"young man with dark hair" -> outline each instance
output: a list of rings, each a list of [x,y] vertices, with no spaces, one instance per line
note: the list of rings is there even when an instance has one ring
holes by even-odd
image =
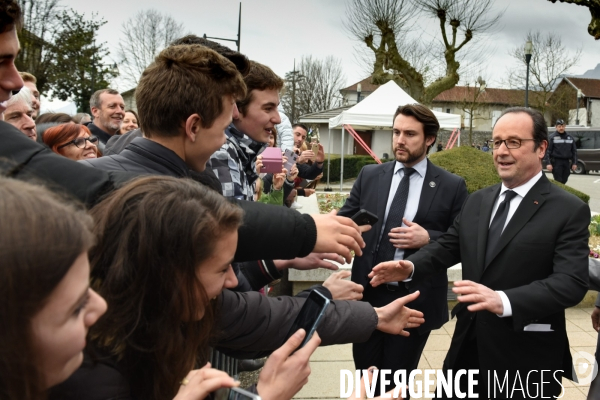
[[[352,269],[352,280],[364,287],[363,300],[373,305],[382,306],[419,289],[422,296],[410,305],[424,313],[426,321],[421,327],[411,330],[409,337],[399,337],[375,331],[367,342],[353,344],[353,354],[356,368],[364,370],[375,364],[379,369],[404,370],[408,376],[412,370],[416,369],[425,344],[432,330],[438,329],[448,320],[447,293],[448,278],[445,271],[440,272],[424,283],[412,286],[404,282],[397,282],[375,288],[370,286],[367,276],[373,267],[382,261],[401,260],[442,235],[449,228],[467,196],[466,184],[463,179],[436,166],[425,157],[437,139],[439,124],[433,112],[426,107],[418,104],[398,107],[393,120],[393,150],[396,161],[365,166],[361,171],[344,206],[340,210],[338,214],[351,217],[363,208],[377,215],[379,220],[364,237],[367,246],[362,256],[355,257]]]
[[[224,196],[241,200],[253,200],[254,190],[253,184],[258,177],[255,166],[256,157],[260,151],[267,146],[268,141],[274,127],[281,122],[277,107],[279,103],[279,92],[283,86],[283,80],[279,77],[268,67],[252,60],[249,72],[244,78],[247,89],[246,95],[236,102],[237,108],[233,115],[233,122],[225,131],[227,139],[224,145],[212,155],[208,165],[213,171],[221,182]]]
[[[253,201],[254,189],[253,185],[258,176],[255,166],[256,157],[267,145],[271,133],[274,127],[282,121],[277,108],[279,104],[279,92],[283,86],[283,80],[274,73],[270,68],[252,60],[250,70],[244,78],[248,91],[245,97],[237,102],[237,110],[234,109],[233,122],[226,131],[227,141],[218,151],[213,154],[208,165],[217,176],[222,184],[224,196],[244,200]],[[300,177],[313,179],[321,173],[324,159],[321,145],[316,164],[312,168],[298,164]]]

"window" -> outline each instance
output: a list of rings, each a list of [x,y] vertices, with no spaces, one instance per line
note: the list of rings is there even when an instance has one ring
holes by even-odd
[[[501,111],[497,110],[493,110],[495,111],[492,111],[492,127],[493,127],[500,116],[501,115]]]

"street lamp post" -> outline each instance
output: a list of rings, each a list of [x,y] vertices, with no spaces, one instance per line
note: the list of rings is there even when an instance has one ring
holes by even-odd
[[[577,91],[577,101],[576,118],[576,125],[579,125],[579,106],[580,98],[583,97],[583,94],[580,88]]]
[[[237,40],[224,38],[212,37],[208,37],[205,32],[203,36],[204,39],[213,39],[229,41],[235,42],[237,46],[237,51],[240,52],[241,31],[241,3],[240,1],[239,10],[238,27],[238,31]]]
[[[527,67],[526,74],[526,84],[525,103],[525,107],[528,107],[528,97],[529,77],[530,61],[532,56],[533,46],[532,41],[528,40],[525,45],[524,51],[525,53],[525,59]]]
[[[362,87],[361,83],[358,83],[357,86],[357,102],[358,104],[361,100],[361,97]]]

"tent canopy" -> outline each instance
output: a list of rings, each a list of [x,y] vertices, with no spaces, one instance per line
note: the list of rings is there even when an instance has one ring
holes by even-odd
[[[341,128],[345,124],[349,124],[355,129],[369,130],[372,129],[391,129],[395,112],[400,105],[411,104],[418,103],[393,81],[389,81],[377,89],[370,95],[356,105],[345,111],[335,117],[329,119],[329,129]],[[443,112],[433,111],[439,122],[441,128],[451,129],[460,128],[461,123],[461,119],[460,115],[444,113]]]

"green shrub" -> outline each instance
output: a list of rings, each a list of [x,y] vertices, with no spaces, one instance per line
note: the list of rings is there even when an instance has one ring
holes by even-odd
[[[344,157],[344,179],[349,179],[356,178],[363,167],[369,164],[375,164],[376,162],[371,156],[357,155],[348,155]],[[341,159],[338,154],[337,156],[331,155],[330,180],[332,182],[340,181],[340,171]],[[328,156],[326,156],[323,168],[323,176],[322,181],[327,180],[327,174]]]
[[[430,161],[446,170],[464,178],[466,182],[468,192],[472,193],[483,188],[499,183],[501,181],[494,166],[491,153],[487,153],[468,146],[463,146],[440,152],[436,152],[429,157]],[[575,189],[552,180],[550,181],[576,196],[586,203],[589,203],[590,196]]]
[[[468,146],[463,146],[444,151],[433,153],[429,158],[431,162],[448,171],[464,178],[466,182],[468,192],[472,193],[483,188],[499,183],[501,181],[494,166],[491,153],[487,153]]]

